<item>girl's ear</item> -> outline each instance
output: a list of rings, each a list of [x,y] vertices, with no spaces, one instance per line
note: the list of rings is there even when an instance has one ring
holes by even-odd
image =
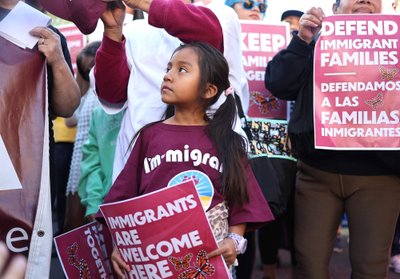
[[[217,86],[214,85],[209,83],[205,91],[204,98],[206,99],[210,99],[212,98],[217,94],[218,90]]]

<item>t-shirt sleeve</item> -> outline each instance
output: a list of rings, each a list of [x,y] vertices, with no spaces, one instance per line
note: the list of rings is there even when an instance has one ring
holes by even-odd
[[[249,164],[248,163],[246,169],[247,178],[248,182],[249,202],[245,204],[241,207],[236,205],[231,206],[229,210],[229,226],[246,223],[246,231],[252,231],[266,224],[266,223],[274,220],[274,217],[266,200],[258,184]]]
[[[127,90],[130,73],[127,60],[125,48],[125,37],[122,42],[117,42],[110,39],[104,35],[101,45],[96,55],[96,61],[94,70],[96,86],[96,91],[101,100],[115,104],[123,104],[127,99]]]

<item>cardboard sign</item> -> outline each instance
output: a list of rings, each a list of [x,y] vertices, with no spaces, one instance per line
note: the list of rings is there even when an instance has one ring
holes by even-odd
[[[112,278],[110,272],[110,262],[106,262],[104,259],[102,247],[104,244],[100,236],[97,225],[101,225],[95,221],[54,238],[54,240],[59,258],[65,274],[67,278]]]
[[[342,15],[328,17],[324,19],[320,36],[315,46],[314,73],[314,115],[315,147],[322,149],[364,150],[400,150],[400,91],[399,56],[399,32],[400,16],[392,15]]]
[[[131,270],[127,276],[129,278],[178,278],[183,279],[200,278],[213,278],[217,279],[229,278],[226,266],[221,256],[209,259],[206,254],[218,248],[192,179],[175,186],[165,188],[161,190],[125,201],[106,204],[100,206],[100,210],[104,217],[110,230],[115,244],[125,262],[130,266]]]
[[[279,24],[273,25],[260,21],[241,20],[242,36],[242,43],[241,47],[242,51],[244,68],[247,76],[250,94],[250,100],[248,112],[248,116],[258,118],[283,119],[287,119],[288,115],[288,106],[287,101],[280,100],[272,95],[264,86],[265,71],[267,64],[277,52],[286,47],[290,40],[288,24]]]

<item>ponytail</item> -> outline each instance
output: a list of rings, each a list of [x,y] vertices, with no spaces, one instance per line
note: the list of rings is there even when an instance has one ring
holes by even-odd
[[[236,121],[237,113],[235,99],[233,94],[229,94],[223,104],[218,108],[213,117],[209,120],[208,129],[208,134],[215,145],[217,149],[218,154],[222,161],[223,167],[221,182],[221,193],[230,205],[237,203],[240,206],[249,201],[249,195],[247,189],[247,177],[245,169],[247,163],[246,156],[246,143],[243,137],[234,131],[232,128]]]

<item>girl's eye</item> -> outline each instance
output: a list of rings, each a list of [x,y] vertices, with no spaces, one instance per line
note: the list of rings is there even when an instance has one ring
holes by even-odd
[[[166,74],[167,73],[172,69],[168,67],[167,67],[165,70]]]
[[[180,67],[179,70],[179,72],[187,72],[187,69],[183,67]]]

